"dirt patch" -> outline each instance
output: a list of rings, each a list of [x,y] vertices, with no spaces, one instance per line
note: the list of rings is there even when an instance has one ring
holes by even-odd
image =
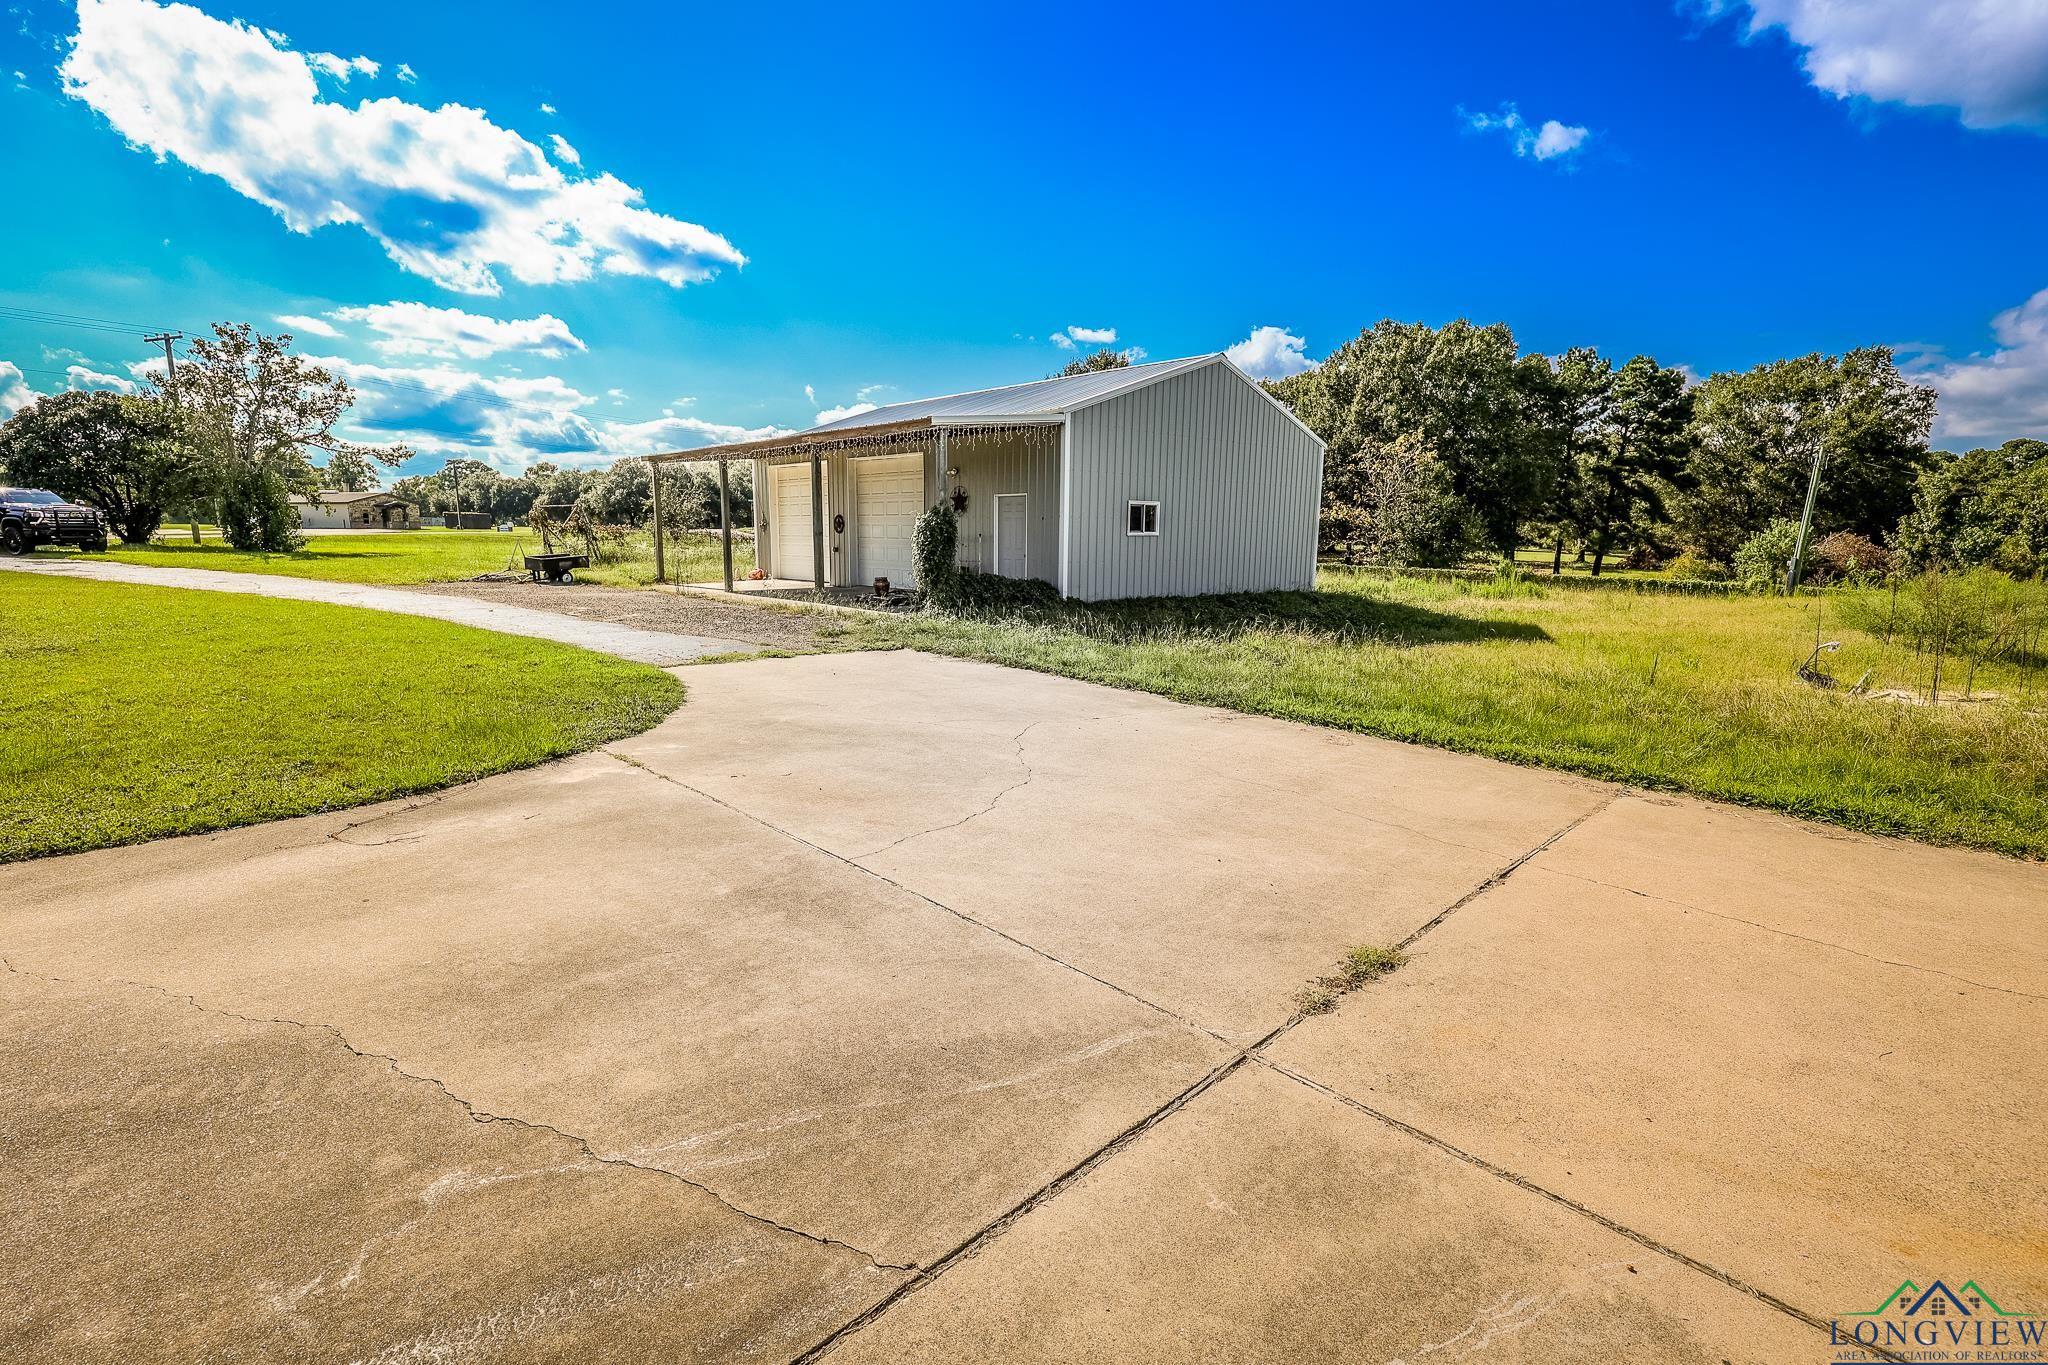
[[[739,605],[655,589],[627,589],[588,585],[545,586],[524,582],[462,582],[419,585],[415,590],[553,612],[649,630],[741,640],[779,649],[802,650],[826,647],[843,627],[828,614],[768,606]]]

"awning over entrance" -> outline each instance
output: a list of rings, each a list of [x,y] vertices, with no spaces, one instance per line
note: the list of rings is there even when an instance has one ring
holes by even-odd
[[[717,466],[725,591],[734,591],[729,463],[736,458],[775,466],[804,463],[810,465],[811,567],[815,592],[825,593],[826,530],[823,461],[830,454],[855,459],[901,455],[908,451],[936,454],[942,466],[950,445],[956,441],[972,442],[1028,430],[1047,431],[1064,424],[1064,415],[1033,415],[992,419],[937,418],[926,416],[841,428],[829,428],[720,446],[659,453],[641,457],[649,464],[654,490],[656,580],[666,581],[663,547],[663,511],[660,492],[659,466],[672,463],[712,463]],[[764,489],[755,489],[756,498],[767,495]]]

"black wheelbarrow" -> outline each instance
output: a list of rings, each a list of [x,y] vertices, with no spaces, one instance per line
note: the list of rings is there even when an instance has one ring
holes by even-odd
[[[524,564],[534,583],[545,582],[564,584],[575,582],[573,570],[589,566],[588,554],[563,552],[524,556]]]

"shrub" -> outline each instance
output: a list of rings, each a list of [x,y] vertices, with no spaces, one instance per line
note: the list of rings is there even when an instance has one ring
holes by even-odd
[[[1623,568],[1631,570],[1644,571],[1655,570],[1659,565],[1661,557],[1657,548],[1650,543],[1639,541],[1630,547],[1623,561]]]
[[[1837,531],[1814,542],[1809,548],[1809,570],[1815,582],[1864,582],[1883,578],[1891,571],[1893,557],[1891,552],[1863,535],[1850,531]]]
[[[289,502],[290,493],[278,472],[261,466],[232,468],[223,475],[219,491],[219,522],[224,538],[236,550],[287,554],[300,548],[303,543],[297,512]]]
[[[948,600],[938,605],[956,612],[994,613],[1057,606],[1061,599],[1053,584],[1034,578],[1011,578],[962,567],[953,572]]]
[[[1782,583],[1798,539],[1798,524],[1779,518],[1749,538],[1736,552],[1733,563],[1735,577],[1749,587],[1764,590],[1773,589]]]
[[[927,509],[920,517],[914,528],[913,550],[917,579],[927,598],[934,605],[944,608],[952,605],[955,580],[958,574],[956,563],[958,536],[957,519],[950,505],[942,501]]]
[[[1687,550],[1672,560],[1665,571],[1672,580],[1682,582],[1725,582],[1731,575],[1727,566]]]

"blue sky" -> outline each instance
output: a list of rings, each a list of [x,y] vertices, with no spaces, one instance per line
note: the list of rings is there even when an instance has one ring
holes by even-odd
[[[515,469],[536,458],[583,462],[809,424],[825,410],[1041,377],[1098,334],[1160,358],[1227,348],[1265,374],[1307,363],[1379,318],[1507,320],[1531,349],[1586,343],[1709,371],[1817,349],[1891,342],[1942,394],[1941,443],[1957,447],[2048,430],[2048,6],[2037,0],[1462,5],[1347,13],[1184,6],[1152,10],[719,7],[471,6],[37,0],[13,6],[0,54],[10,207],[0,227],[0,414],[37,392],[130,380],[148,352],[131,331],[66,326],[47,315],[192,331],[223,317],[287,328],[361,387],[359,435],[414,443],[423,469],[462,453]]]

